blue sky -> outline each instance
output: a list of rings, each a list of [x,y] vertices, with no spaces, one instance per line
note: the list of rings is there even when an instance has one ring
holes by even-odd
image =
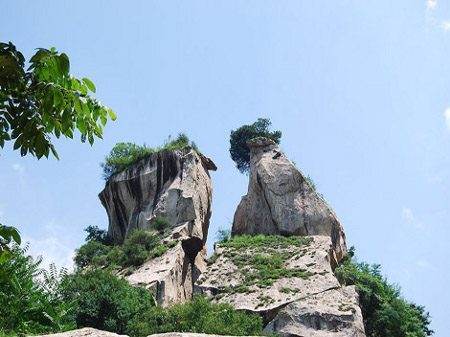
[[[211,173],[214,190],[213,213],[209,237],[210,248],[217,228],[229,228],[236,207],[247,188],[247,178],[236,170],[228,154],[230,130],[253,122],[259,117],[271,118],[274,129],[283,131],[281,147],[303,172],[310,175],[343,224],[349,245],[355,245],[358,259],[372,263],[380,263],[390,282],[400,284],[406,298],[426,307],[431,313],[436,336],[444,336],[448,311],[450,274],[446,248],[450,239],[449,219],[450,183],[450,4],[441,0],[426,0],[222,1],[65,1],[0,1],[4,15],[0,23],[0,42],[12,41],[28,60],[37,47],[53,47],[69,55],[73,75],[92,79],[97,88],[96,97],[116,112],[118,119],[105,127],[104,140],[96,141],[93,147],[75,140],[55,140],[61,160],[22,158],[8,143],[0,153],[1,178],[0,183],[0,222],[19,227],[23,237],[30,242],[30,253],[43,255],[47,264],[54,260],[59,266],[70,265],[74,249],[82,244],[85,236],[83,229],[91,224],[106,228],[107,216],[97,197],[103,186],[100,163],[115,143],[127,141],[156,146],[169,136],[184,131],[196,142],[202,152],[216,162],[219,171]]]

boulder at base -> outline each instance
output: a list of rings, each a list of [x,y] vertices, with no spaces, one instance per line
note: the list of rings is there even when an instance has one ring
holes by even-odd
[[[265,328],[265,333],[276,333],[281,337],[301,337],[305,336],[312,337],[365,337],[363,322],[358,296],[353,285],[341,288],[333,289],[303,298],[289,304],[280,310],[275,317]]]

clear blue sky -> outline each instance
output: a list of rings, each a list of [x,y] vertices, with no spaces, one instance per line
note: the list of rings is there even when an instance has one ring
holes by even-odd
[[[70,264],[74,249],[82,244],[85,236],[83,229],[91,224],[106,228],[108,219],[97,197],[103,186],[99,164],[116,142],[130,141],[157,147],[169,135],[184,131],[196,142],[203,153],[214,160],[219,169],[211,174],[214,187],[213,214],[209,238],[210,248],[217,229],[229,227],[237,204],[247,188],[247,178],[236,170],[228,154],[230,130],[253,122],[259,117],[271,118],[273,128],[283,131],[281,147],[304,173],[310,175],[343,224],[350,245],[355,245],[358,259],[372,263],[380,263],[390,282],[401,284],[405,298],[426,306],[432,315],[435,336],[444,337],[447,331],[450,273],[448,260],[450,185],[450,20],[450,4],[442,0],[417,0],[231,1],[14,1],[0,0],[3,15],[0,24],[0,42],[13,41],[29,60],[36,47],[55,47],[69,55],[74,76],[90,78],[98,88],[96,97],[114,110],[119,118],[105,127],[104,141],[96,141],[93,147],[78,141],[62,140],[55,142],[61,159],[38,160],[31,157],[22,158],[8,143],[0,155],[0,222],[18,227],[31,246],[30,252],[44,255],[47,264],[53,260],[60,266]]]

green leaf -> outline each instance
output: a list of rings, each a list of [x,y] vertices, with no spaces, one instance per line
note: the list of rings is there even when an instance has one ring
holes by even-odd
[[[53,109],[54,101],[54,96],[52,91],[48,90],[47,90],[45,94],[45,96],[43,104],[43,108],[44,112],[49,113],[51,113]]]
[[[107,122],[107,118],[104,116],[100,116],[100,119],[103,126],[105,126]]]
[[[38,159],[40,158],[45,154],[47,146],[48,146],[48,141],[47,141],[42,133],[39,133],[36,137],[35,143],[36,153]]]
[[[18,138],[16,140],[14,144],[13,149],[16,150],[23,144],[23,134],[24,133],[20,134]]]
[[[90,117],[90,110],[87,104],[88,103],[85,103],[81,100],[80,99],[82,110],[83,110],[83,114],[88,117]]]
[[[60,56],[60,60],[62,69],[64,74],[67,75],[69,73],[70,69],[70,62],[68,56],[64,53],[63,52]]]
[[[83,135],[85,135],[87,130],[85,122],[83,118],[79,116],[78,118],[77,116],[77,127]]]
[[[91,91],[94,93],[96,92],[96,88],[92,81],[91,82],[88,78],[84,78],[82,79],[83,81],[89,89]]]
[[[109,117],[110,115],[111,120],[114,120],[112,121],[116,120],[117,117],[112,110],[113,109],[108,109]]]
[[[54,156],[59,160],[59,157],[53,145],[51,144],[50,143],[50,148]]]

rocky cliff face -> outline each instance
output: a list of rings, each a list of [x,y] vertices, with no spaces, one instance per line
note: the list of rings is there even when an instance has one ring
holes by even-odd
[[[182,226],[186,227],[189,236],[201,240],[203,246],[206,242],[212,201],[212,185],[208,170],[216,170],[215,166],[210,159],[197,154],[195,150],[189,147],[180,149],[160,151],[145,158],[123,171],[112,176],[99,196],[101,201],[107,212],[109,220],[109,234],[113,237],[115,244],[121,244],[131,231],[136,228],[146,229],[157,215],[167,218],[177,227]]]
[[[261,138],[247,142],[250,149],[250,172],[248,192],[242,199],[235,213],[232,231],[234,239],[230,242],[220,243],[215,246],[215,253],[208,266],[195,285],[195,291],[209,296],[213,301],[230,303],[238,309],[260,313],[264,317],[266,333],[276,333],[282,337],[305,336],[325,337],[330,336],[348,336],[361,337],[365,336],[358,296],[354,287],[341,287],[333,272],[347,252],[344,231],[338,219],[330,207],[314,190],[303,174],[284,155],[271,139]],[[250,235],[263,234],[268,236],[244,236],[238,237],[245,234]]]
[[[261,138],[247,142],[250,149],[250,176],[247,196],[243,197],[235,213],[232,231],[233,235],[248,234],[258,234],[273,235],[278,234],[286,236],[295,235],[303,236],[312,235],[325,235],[330,237],[332,242],[337,261],[341,261],[347,251],[344,231],[337,217],[329,206],[314,190],[305,177],[283,153],[271,139]]]
[[[334,260],[335,256],[330,236],[285,237],[279,236],[267,236],[258,239],[258,237],[236,238],[230,242],[216,244],[215,252],[206,270],[198,279],[195,286],[195,292],[203,293],[216,302],[232,304],[236,309],[260,314],[264,317],[265,331],[276,333],[281,337],[306,336],[326,337],[333,336],[342,337],[347,336],[364,337],[364,326],[357,293],[353,287],[341,287],[333,272]]]
[[[126,277],[131,284],[139,284],[155,291],[157,301],[163,305],[173,302],[183,303],[192,299],[194,282],[205,268],[206,246],[212,202],[212,184],[208,170],[216,170],[214,163],[191,148],[187,147],[181,149],[167,150],[155,153],[143,159],[129,168],[112,176],[99,197],[108,214],[109,222],[109,233],[117,244],[121,244],[134,229],[147,229],[155,217],[161,216],[170,220],[173,224],[171,233],[163,241],[177,241],[176,245],[159,257],[146,262],[135,271]]]

